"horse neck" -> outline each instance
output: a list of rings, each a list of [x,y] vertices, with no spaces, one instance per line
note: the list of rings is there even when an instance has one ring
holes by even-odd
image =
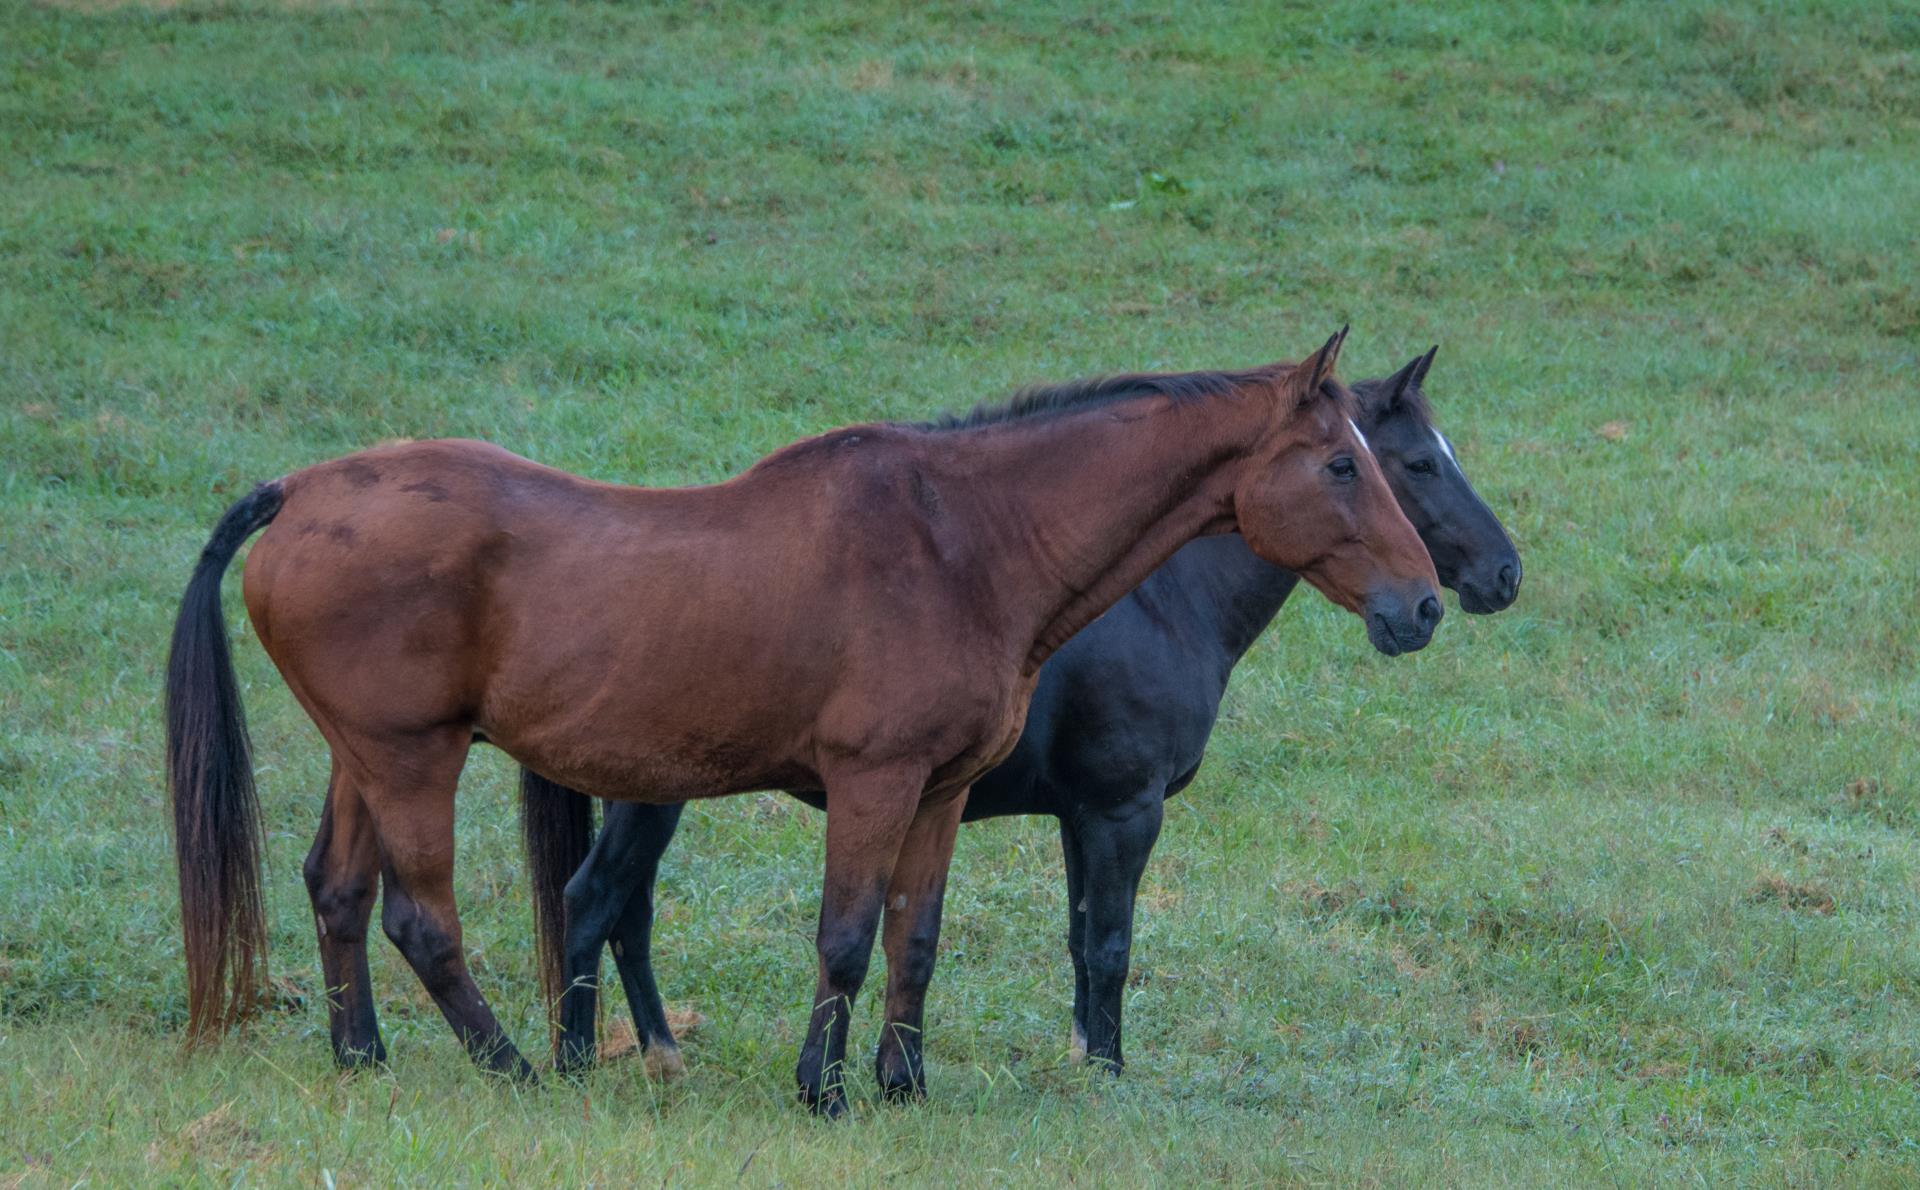
[[[1031,673],[1072,636],[1132,590],[1190,539],[1234,528],[1232,498],[1239,465],[1267,426],[1270,410],[1265,400],[1253,394],[1182,402],[1150,397],[994,427],[979,434],[979,455],[969,460],[968,475],[987,496],[984,506],[1006,558],[997,583],[1007,626],[1033,642],[1026,661]]]
[[[1237,533],[1198,539],[1179,551],[1151,577],[1141,589],[1153,591],[1166,602],[1178,602],[1199,630],[1197,634],[1217,648],[1226,669],[1233,668],[1271,622],[1299,582],[1298,574],[1262,560]]]

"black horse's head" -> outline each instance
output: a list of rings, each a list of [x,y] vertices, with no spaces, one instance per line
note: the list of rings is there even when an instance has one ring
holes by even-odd
[[[1352,386],[1360,404],[1357,425],[1383,470],[1400,507],[1426,545],[1441,583],[1457,592],[1462,609],[1470,613],[1493,613],[1508,607],[1517,596],[1521,578],[1521,560],[1502,525],[1470,485],[1446,437],[1435,427],[1422,385],[1435,354],[1436,347],[1388,378],[1358,382]]]

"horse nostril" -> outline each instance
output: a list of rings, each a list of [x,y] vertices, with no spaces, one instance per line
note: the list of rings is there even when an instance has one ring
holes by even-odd
[[[1511,600],[1517,592],[1518,578],[1514,565],[1506,564],[1499,572],[1500,591],[1501,597],[1505,600]]]
[[[1434,596],[1427,596],[1419,603],[1416,613],[1422,629],[1430,631],[1441,620],[1443,613],[1443,607]]]

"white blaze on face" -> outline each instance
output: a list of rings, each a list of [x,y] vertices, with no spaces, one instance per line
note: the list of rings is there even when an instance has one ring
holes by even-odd
[[[1433,435],[1438,446],[1445,456],[1458,468],[1458,463],[1450,444],[1442,433],[1434,428]]]
[[[1361,445],[1371,453],[1370,445],[1365,436],[1353,420],[1349,417],[1349,423]]]

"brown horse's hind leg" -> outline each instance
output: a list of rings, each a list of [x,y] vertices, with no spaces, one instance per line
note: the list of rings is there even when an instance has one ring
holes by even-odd
[[[825,877],[817,939],[819,974],[807,1036],[796,1071],[802,1100],[818,1114],[837,1116],[846,1112],[844,1068],[849,1020],[853,1002],[865,977],[887,887],[923,789],[928,769],[898,767],[843,775],[827,774],[828,812]]]
[[[373,823],[358,790],[336,759],[318,834],[303,866],[317,929],[333,1052],[339,1065],[350,1068],[384,1061],[386,1056],[379,1034],[368,966],[367,931],[377,888],[381,855]]]
[[[409,963],[473,1059],[485,1069],[525,1082],[538,1081],[532,1069],[506,1036],[471,975],[464,958],[461,926],[453,893],[454,835],[454,791],[469,743],[468,733],[420,740],[411,754],[394,754],[388,777],[362,785],[364,797],[374,813],[385,858],[382,924],[386,934]]]
[[[922,1030],[925,997],[935,962],[945,887],[957,829],[965,803],[964,793],[938,805],[923,805],[910,826],[887,892],[883,939],[888,977],[885,1018],[876,1061],[876,1076],[886,1098],[896,1100],[925,1097]]]

